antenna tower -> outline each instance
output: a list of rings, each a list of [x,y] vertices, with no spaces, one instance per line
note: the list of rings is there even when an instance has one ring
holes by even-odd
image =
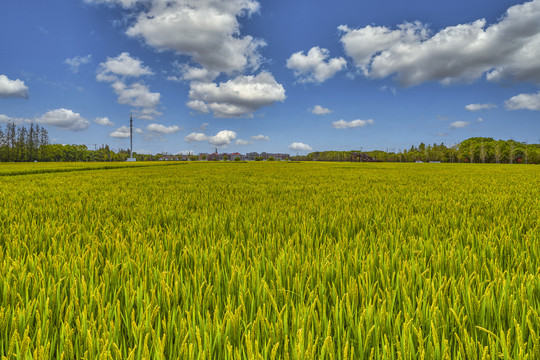
[[[133,156],[133,123],[132,114],[130,114],[130,151],[130,155],[127,161],[136,161],[135,157],[134,159]]]
[[[133,121],[131,113],[130,116],[130,158],[134,157],[132,155],[133,145],[132,147],[133,137]]]

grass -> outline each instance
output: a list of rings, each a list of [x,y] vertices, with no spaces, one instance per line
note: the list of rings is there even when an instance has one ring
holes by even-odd
[[[2,177],[0,193],[0,356],[10,359],[101,358],[114,359],[239,358],[290,359],[540,359],[540,227],[540,169],[535,166],[433,164],[259,163],[201,163],[174,166],[159,166],[38,174]]]

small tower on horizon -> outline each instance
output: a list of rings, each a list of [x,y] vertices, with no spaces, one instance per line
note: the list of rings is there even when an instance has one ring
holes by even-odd
[[[132,158],[132,151],[133,149],[132,144],[133,136],[132,138],[133,132],[133,123],[132,114],[130,114],[130,158]]]
[[[126,160],[129,161],[136,161],[136,160],[133,156],[133,123],[132,114],[130,114],[130,157]]]

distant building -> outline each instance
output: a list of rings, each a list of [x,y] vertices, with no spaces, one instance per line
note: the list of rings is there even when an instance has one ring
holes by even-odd
[[[255,152],[249,152],[251,153],[247,153],[245,157],[246,157],[247,160],[254,161],[255,159],[255,158],[259,157],[259,153]]]
[[[276,154],[271,154],[275,159],[276,160],[286,160],[290,158],[290,155],[288,154],[284,154],[278,153]]]
[[[178,161],[181,159],[178,156],[174,155],[163,155],[158,159],[161,161]]]

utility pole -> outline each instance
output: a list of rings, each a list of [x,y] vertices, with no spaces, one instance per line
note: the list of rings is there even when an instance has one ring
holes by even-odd
[[[133,150],[132,143],[133,127],[133,121],[131,113],[130,116],[130,158],[132,158],[132,148]]]
[[[129,161],[136,161],[135,157],[134,159],[133,156],[133,145],[132,147],[133,139],[133,123],[132,114],[130,114],[130,157],[126,160]]]

